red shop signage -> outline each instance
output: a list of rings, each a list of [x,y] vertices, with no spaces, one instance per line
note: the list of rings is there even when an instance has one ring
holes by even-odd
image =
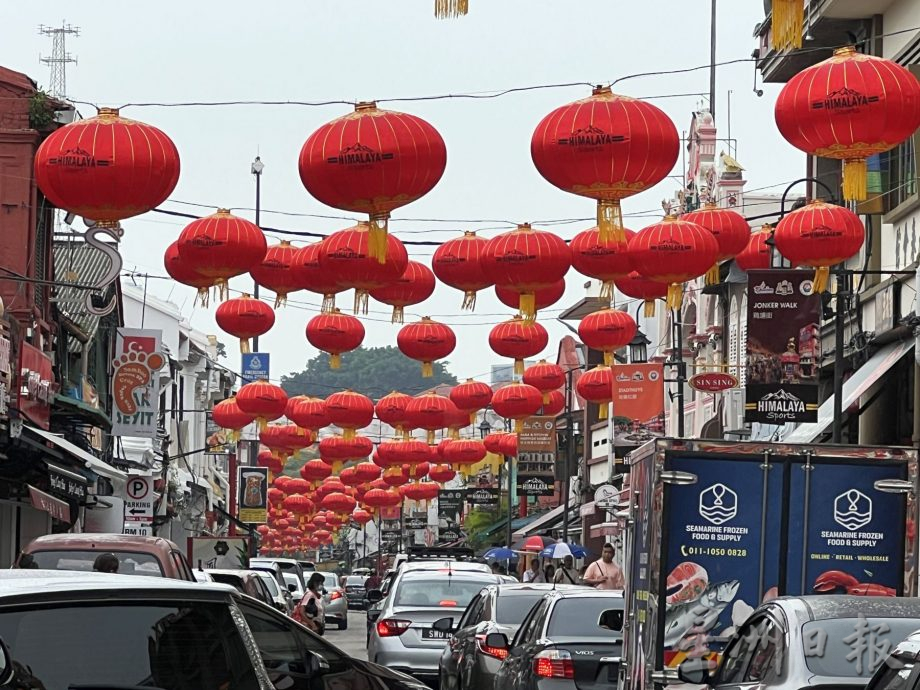
[[[19,378],[19,384],[17,400],[20,413],[33,423],[43,429],[49,429],[51,404],[57,391],[57,386],[54,381],[51,359],[39,349],[27,343],[22,343],[20,347]]]

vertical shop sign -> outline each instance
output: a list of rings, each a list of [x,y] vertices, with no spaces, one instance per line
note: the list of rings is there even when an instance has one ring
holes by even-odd
[[[115,356],[112,377],[112,392],[114,412],[112,435],[117,436],[155,438],[159,413],[159,399],[160,387],[158,373],[167,361],[161,350],[162,330],[118,328],[117,332]]]

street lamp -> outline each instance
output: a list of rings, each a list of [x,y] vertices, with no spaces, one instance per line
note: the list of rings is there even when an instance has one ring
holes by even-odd
[[[256,191],[255,204],[255,224],[260,227],[260,197],[261,177],[264,167],[262,162],[260,156],[256,156],[251,165],[251,174],[255,176]],[[253,337],[253,352],[259,352],[259,336]],[[255,299],[259,299],[259,286],[257,282],[254,282],[254,288],[253,295]]]
[[[629,361],[634,364],[647,363],[647,347],[651,342],[641,330],[637,330],[636,335],[629,344]]]
[[[492,426],[485,418],[485,412],[483,418],[483,419],[478,428],[481,440],[485,438],[492,430]]]

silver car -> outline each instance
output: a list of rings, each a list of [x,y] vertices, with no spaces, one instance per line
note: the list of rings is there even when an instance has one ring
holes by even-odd
[[[340,630],[346,630],[348,626],[348,604],[344,589],[340,586],[338,577],[335,573],[323,572],[324,582],[324,592],[323,596],[324,610],[324,624],[327,628],[334,623]]]
[[[491,574],[449,569],[400,572],[382,605],[375,624],[369,632],[367,651],[369,661],[422,678],[437,679],[439,672],[439,660],[451,633],[431,627],[436,620],[449,616],[459,618],[471,600],[485,587],[499,583],[499,578]]]

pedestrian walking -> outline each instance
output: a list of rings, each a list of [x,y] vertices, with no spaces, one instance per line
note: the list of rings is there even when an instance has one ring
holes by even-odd
[[[614,549],[612,543],[604,543],[601,559],[590,564],[585,572],[584,583],[603,590],[616,590],[625,588],[625,582],[622,571],[613,561]]]
[[[575,585],[580,584],[581,579],[575,570],[573,557],[569,555],[564,557],[563,562],[559,569],[555,572],[554,581],[557,584],[568,584]]]
[[[315,572],[310,577],[307,584],[307,589],[295,612],[295,618],[309,629],[321,636],[324,632],[324,608],[322,595],[323,591],[324,578],[322,574]]]
[[[545,583],[546,581],[545,575],[541,569],[539,559],[535,558],[531,560],[531,568],[524,573],[522,582],[527,583]]]
[[[545,582],[550,583],[554,582],[555,568],[552,564],[548,564],[544,570],[544,578]]]

